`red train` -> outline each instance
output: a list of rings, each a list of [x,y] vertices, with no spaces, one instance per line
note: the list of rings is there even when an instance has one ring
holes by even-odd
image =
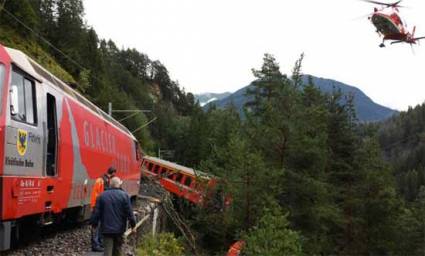
[[[160,183],[165,189],[178,197],[183,198],[197,205],[206,206],[211,200],[209,199],[218,199],[221,208],[228,206],[230,203],[230,197],[221,193],[218,185],[220,181],[218,178],[199,171],[161,159],[155,157],[145,156],[143,160],[142,169],[142,175],[158,178]]]
[[[27,219],[43,224],[49,224],[60,218],[77,218],[81,220],[87,219],[91,212],[89,204],[92,185],[96,179],[104,173],[109,166],[115,166],[118,171],[117,175],[124,180],[124,187],[133,197],[139,192],[142,159],[140,147],[134,136],[122,125],[85,98],[20,51],[0,46],[0,143],[1,147],[0,156],[3,160],[0,165],[0,251],[9,249],[12,235],[20,233],[21,223]]]

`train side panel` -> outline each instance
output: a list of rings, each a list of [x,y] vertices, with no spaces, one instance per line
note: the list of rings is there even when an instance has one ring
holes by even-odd
[[[0,46],[0,145],[4,145],[5,134],[5,130],[6,104],[3,103],[7,101],[8,87],[9,80],[10,74],[10,63],[11,61],[9,56],[4,48]],[[2,198],[5,193],[5,189],[3,185],[4,182],[3,179],[4,161],[0,161],[0,217],[0,221],[2,218],[2,214],[6,206]],[[0,150],[0,158],[4,160],[4,150]],[[1,224],[0,229],[4,230],[9,227],[4,227]],[[0,248],[3,247],[1,240]]]
[[[62,83],[38,65],[29,60],[24,54],[11,49],[7,49],[0,45],[0,156],[3,160],[0,165],[0,251],[7,249],[10,243],[7,239],[13,223],[24,217],[38,215],[42,221],[59,214],[69,209],[81,208],[86,213],[91,212],[89,207],[92,186],[97,178],[104,174],[108,167],[113,166],[117,169],[117,174],[124,182],[124,188],[131,195],[136,195],[139,189],[141,158],[138,144],[129,132],[111,123],[111,117],[106,118],[104,113],[77,93]]]

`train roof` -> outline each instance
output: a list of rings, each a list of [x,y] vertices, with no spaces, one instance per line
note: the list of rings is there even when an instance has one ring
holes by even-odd
[[[62,81],[40,65],[23,52],[12,48],[4,47],[12,60],[13,64],[23,70],[41,83],[45,80],[48,81],[66,94],[74,99],[79,102],[97,115],[103,119],[108,121],[114,126],[118,129],[129,135],[131,138],[135,140],[134,135],[123,125],[94,104],[78,92]]]
[[[191,168],[186,167],[178,164],[158,158],[149,156],[144,156],[145,159],[150,160],[154,162],[156,162],[164,166],[187,173],[195,177],[210,178],[215,176],[208,174],[204,172],[198,171]]]

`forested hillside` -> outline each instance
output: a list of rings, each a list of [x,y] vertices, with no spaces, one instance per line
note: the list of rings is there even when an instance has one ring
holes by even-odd
[[[424,103],[413,108],[411,106],[406,112],[402,112],[399,116],[391,118],[379,125],[379,139],[383,149],[385,157],[393,166],[399,189],[407,201],[413,202],[425,192],[425,105]]]
[[[73,86],[96,104],[107,112],[108,102],[112,102],[113,109],[135,109],[152,110],[152,113],[135,115],[122,121],[132,132],[156,117],[166,116],[171,119],[189,114],[194,106],[194,99],[192,94],[186,93],[180,89],[178,84],[170,79],[166,68],[159,60],[152,60],[145,54],[133,49],[121,49],[110,40],[99,39],[95,30],[84,22],[84,8],[81,0],[68,0],[64,1],[50,0],[25,0],[21,1],[4,1],[4,9],[0,13],[0,43],[6,46],[22,50],[64,81]],[[160,120],[143,129],[139,129],[135,134],[140,141],[145,151],[155,151],[159,143],[166,149],[168,139],[163,133],[166,128]],[[125,118],[128,114],[117,114],[112,115],[118,120]]]
[[[420,238],[424,231],[417,224],[422,222],[421,208],[408,208],[397,192],[391,167],[382,160],[376,130],[358,124],[351,97],[343,100],[338,92],[328,95],[323,94],[311,83],[301,90],[301,58],[295,65],[294,73],[289,76],[281,73],[277,61],[270,55],[265,55],[263,67],[253,72],[257,79],[248,93],[251,100],[245,107],[246,120],[241,121],[237,109],[211,109],[207,112],[198,112],[193,115],[190,122],[190,136],[184,141],[192,147],[185,147],[180,158],[190,165],[194,165],[222,177],[229,181],[224,190],[232,192],[234,208],[224,213],[206,214],[204,218],[196,219],[194,226],[198,227],[205,247],[216,251],[227,241],[240,237],[248,240],[247,255],[305,255],[319,254],[358,255],[371,254],[420,255],[423,251]],[[273,242],[270,246],[270,236]]]
[[[295,63],[292,75],[281,73],[278,62],[271,54],[265,54],[262,65],[253,71],[256,79],[247,94],[249,101],[242,107],[246,118],[241,120],[238,111],[231,107],[222,109],[211,108],[205,112],[195,102],[192,94],[184,92],[175,81],[171,80],[165,65],[134,49],[120,49],[111,41],[99,39],[94,29],[84,22],[84,9],[81,0],[7,0],[0,14],[0,43],[24,51],[62,79],[71,84],[106,111],[108,102],[112,102],[114,109],[148,109],[154,112],[135,116],[122,121],[132,132],[157,117],[153,123],[135,133],[146,152],[153,154],[158,148],[173,150],[172,161],[208,172],[223,178],[222,190],[231,195],[232,203],[228,210],[179,206],[182,215],[187,218],[204,255],[223,255],[233,241],[241,239],[246,241],[244,255],[423,255],[425,251],[424,237],[425,189],[417,184],[408,189],[417,188],[409,196],[395,184],[400,184],[400,173],[407,173],[402,180],[417,181],[423,170],[421,151],[423,107],[408,111],[382,125],[380,134],[376,125],[360,125],[357,119],[352,99],[335,92],[324,94],[310,81],[304,86],[301,72],[302,57]],[[379,142],[383,145],[393,166],[384,161]],[[416,164],[409,166],[414,155]],[[113,114],[119,120],[126,116]]]

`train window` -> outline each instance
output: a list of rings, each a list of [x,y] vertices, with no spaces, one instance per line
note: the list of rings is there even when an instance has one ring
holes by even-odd
[[[36,98],[34,81],[28,77],[26,77],[23,73],[19,71],[14,68],[12,73],[11,96],[11,114],[13,119],[18,121],[25,122],[31,124],[37,124],[36,105],[35,98]]]
[[[25,101],[26,120],[27,122],[32,124],[35,123],[34,116],[34,101],[33,103],[34,95],[34,89],[33,82],[29,80],[25,79],[24,78],[25,98],[24,103]]]
[[[161,170],[161,176],[165,176],[167,171],[167,169],[163,167]]]
[[[159,165],[155,165],[154,171],[153,172],[157,174],[158,174],[160,166]]]
[[[46,174],[49,176],[55,176],[57,172],[56,164],[57,160],[57,122],[56,115],[57,117],[56,102],[56,98],[49,93],[46,94],[47,102],[47,128],[48,134],[47,138],[46,165]]]
[[[141,155],[139,143],[136,141],[134,141],[135,151],[136,156],[136,160],[140,160],[141,159]]]
[[[175,175],[177,175],[173,172],[171,172],[168,176],[168,178],[174,180],[175,179]]]
[[[192,178],[188,176],[186,176],[186,178],[184,182],[185,185],[189,187],[190,187],[190,186],[192,182]]]
[[[177,182],[181,183],[183,176],[181,173],[176,173],[176,180],[175,178],[176,182]]]
[[[147,166],[148,166],[148,170],[152,172],[153,164],[154,163],[150,163],[146,162]]]

